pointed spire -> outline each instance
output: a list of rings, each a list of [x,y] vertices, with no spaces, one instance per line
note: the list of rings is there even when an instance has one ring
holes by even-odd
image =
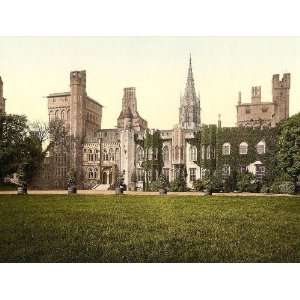
[[[191,52],[190,54],[189,63],[188,76],[188,80],[193,80],[193,76],[192,65]]]

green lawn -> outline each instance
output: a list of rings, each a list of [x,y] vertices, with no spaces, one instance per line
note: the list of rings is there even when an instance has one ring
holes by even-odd
[[[59,196],[55,195],[43,196],[28,196],[0,195],[0,262],[300,262],[300,198],[284,197],[180,197],[170,196],[166,197],[152,196],[122,196],[118,199],[114,196]]]

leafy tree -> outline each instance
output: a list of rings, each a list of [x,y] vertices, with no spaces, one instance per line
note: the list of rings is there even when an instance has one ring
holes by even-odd
[[[278,167],[283,170],[283,172],[290,176],[293,179],[294,183],[296,182],[298,177],[300,174],[300,112],[285,121],[281,124],[280,129],[280,134],[278,143],[279,147],[277,154]]]
[[[28,135],[29,126],[28,126],[26,117],[22,115],[4,114],[0,114],[0,177],[0,181],[3,181],[4,177],[8,176],[14,173],[18,170],[19,166],[22,161],[23,150],[25,146]]]

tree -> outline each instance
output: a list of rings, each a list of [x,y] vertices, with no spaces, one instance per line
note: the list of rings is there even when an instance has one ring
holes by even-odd
[[[293,180],[295,184],[300,174],[300,112],[285,121],[280,125],[280,132],[278,144],[279,148],[277,155],[278,167],[283,170],[284,173],[289,175]]]
[[[0,177],[0,181],[3,181],[4,177],[11,175],[17,171],[21,162],[23,158],[22,156],[28,134],[29,128],[27,122],[27,118],[23,115],[4,114],[0,114]]]

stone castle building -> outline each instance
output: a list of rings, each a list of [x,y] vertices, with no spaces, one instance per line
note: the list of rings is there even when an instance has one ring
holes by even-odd
[[[240,93],[237,108],[237,127],[222,127],[220,117],[217,125],[207,125],[201,124],[201,114],[200,97],[196,95],[191,57],[190,59],[184,93],[180,98],[179,115],[178,125],[169,130],[157,130],[149,129],[147,121],[141,117],[138,111],[136,89],[132,87],[124,88],[123,92],[121,112],[116,121],[116,127],[112,129],[105,129],[101,127],[103,105],[87,95],[86,76],[86,71],[71,71],[70,76],[70,87],[68,92],[52,93],[47,96],[49,121],[56,120],[62,120],[65,128],[73,142],[68,145],[58,145],[49,153],[32,184],[35,188],[65,188],[67,184],[67,173],[72,169],[76,171],[78,187],[89,189],[106,189],[111,188],[115,185],[117,177],[121,176],[130,189],[134,180],[138,189],[143,190],[148,183],[156,180],[160,174],[164,174],[170,182],[175,180],[180,174],[184,174],[188,188],[192,188],[195,180],[203,177],[207,170],[220,172],[221,176],[229,176],[234,172],[243,172],[248,169],[260,179],[273,170],[277,124],[289,117],[289,102],[290,74],[284,74],[280,81],[279,75],[273,75],[273,102],[261,102],[261,87],[253,87],[251,103],[242,103]],[[0,99],[0,108],[4,109],[4,102],[1,80]]]
[[[281,80],[279,74],[274,74],[272,81],[272,92],[273,100],[268,102],[264,100],[262,103],[261,94],[261,87],[259,86],[252,87],[251,94],[251,103],[242,103],[241,92],[239,94],[237,109],[237,126],[252,127],[260,127],[265,126],[270,127],[274,127],[282,120],[286,120],[289,116],[289,101],[290,79],[290,74],[284,74]]]

